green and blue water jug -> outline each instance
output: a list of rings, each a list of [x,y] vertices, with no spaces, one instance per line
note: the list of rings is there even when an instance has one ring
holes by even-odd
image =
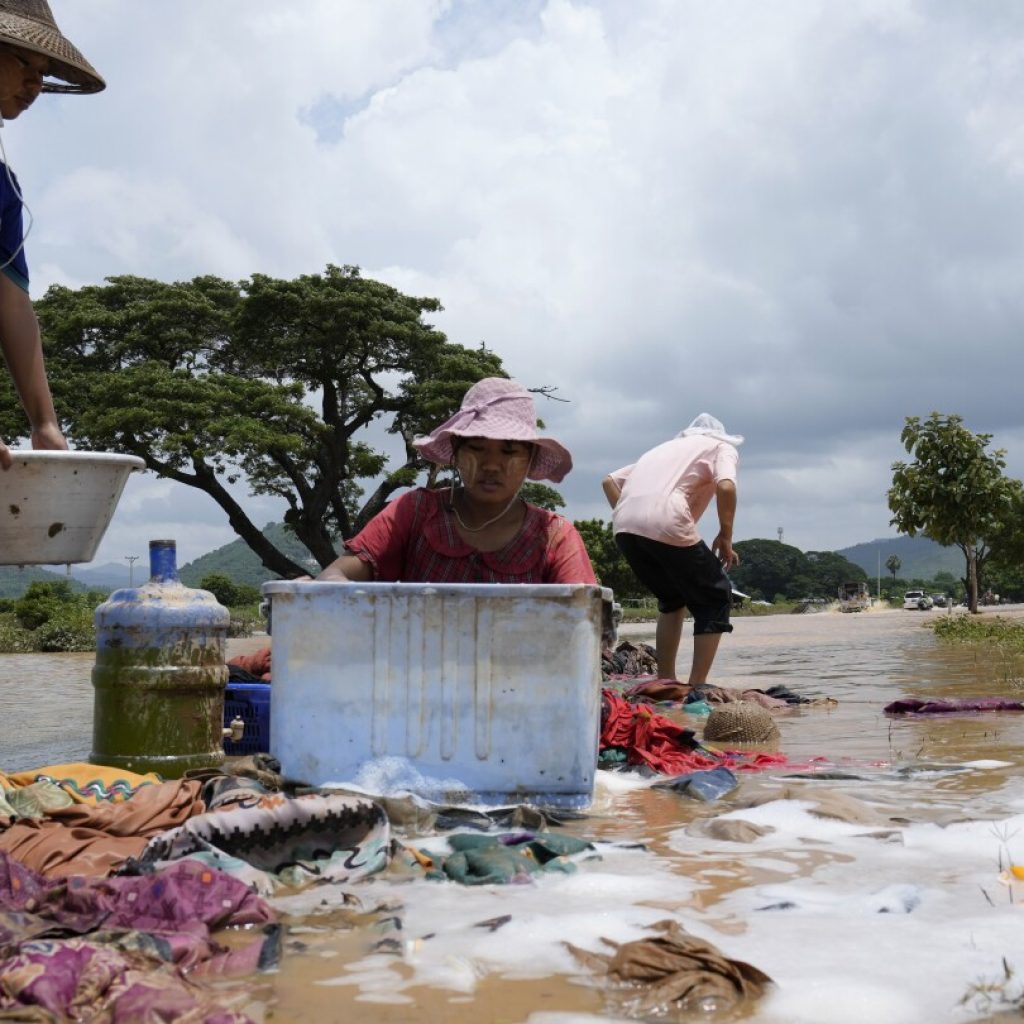
[[[97,651],[92,677],[95,694],[91,762],[139,773],[156,772],[166,779],[179,778],[189,770],[222,765],[224,756],[222,743],[225,687],[227,682],[226,649],[229,613],[209,592],[185,587],[177,576],[175,540],[155,540],[150,542],[150,580],[141,587],[116,590],[95,612]]]

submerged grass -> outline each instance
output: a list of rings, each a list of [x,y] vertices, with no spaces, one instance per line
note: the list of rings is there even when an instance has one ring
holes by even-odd
[[[1009,649],[1024,652],[1024,619],[1009,619],[998,616],[978,616],[957,615],[942,617],[929,624],[938,638],[947,641],[969,643],[996,643]]]
[[[979,616],[957,615],[942,617],[929,624],[938,638],[947,642],[974,646],[990,666],[1001,665],[1000,682],[1016,695],[1024,691],[1024,619],[1009,619],[999,616]]]

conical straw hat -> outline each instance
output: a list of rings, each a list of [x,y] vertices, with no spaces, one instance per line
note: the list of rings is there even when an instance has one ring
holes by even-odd
[[[98,92],[105,88],[106,83],[80,52],[59,30],[46,0],[0,0],[0,43],[5,43],[46,56],[51,62],[45,77],[57,78],[59,82],[44,80],[43,92],[78,93]]]

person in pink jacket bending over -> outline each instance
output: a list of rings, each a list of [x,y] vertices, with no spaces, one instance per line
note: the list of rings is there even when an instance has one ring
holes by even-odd
[[[616,543],[639,580],[657,597],[659,612],[655,637],[659,678],[676,679],[676,663],[684,618],[687,608],[694,619],[694,650],[688,683],[692,686],[705,685],[723,633],[731,632],[732,587],[725,571],[740,562],[731,542],[737,501],[736,473],[741,436],[727,434],[721,422],[703,412],[680,435],[645,452],[636,462],[613,472],[603,479],[603,490],[613,510],[613,527]],[[696,525],[714,496],[716,503],[720,529],[710,549],[701,539]]]

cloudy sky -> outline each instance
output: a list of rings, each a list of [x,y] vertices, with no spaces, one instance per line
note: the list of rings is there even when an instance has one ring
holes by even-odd
[[[608,517],[599,479],[708,410],[743,435],[737,539],[778,536],[803,549],[833,549],[891,534],[885,496],[904,416],[955,411],[1009,452],[1009,471],[1024,476],[1021,337],[1024,313],[1024,5],[1015,0],[715,0],[51,0],[62,29],[108,80],[98,96],[48,96],[1,133],[36,219],[27,247],[37,296],[55,281],[74,287],[125,272],[172,281],[210,273],[237,280],[257,271],[287,278],[342,263],[446,306],[436,322],[454,341],[473,346],[484,340],[527,386],[554,386],[569,403],[542,403],[539,414],[574,454],[577,468],[561,487],[570,517]],[[118,561],[158,535],[177,536],[182,562],[234,538],[213,501],[177,484],[135,477],[95,561]],[[278,508],[249,498],[250,516],[259,523],[277,518]]]

